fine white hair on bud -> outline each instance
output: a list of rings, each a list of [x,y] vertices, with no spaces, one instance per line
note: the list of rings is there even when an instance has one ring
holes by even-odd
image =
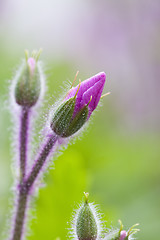
[[[101,220],[101,215],[98,211],[97,206],[92,203],[90,203],[88,202],[88,198],[89,194],[88,193],[84,193],[85,198],[84,200],[77,210],[75,212],[73,217],[72,226],[70,233],[72,239],[83,240],[96,240],[101,239],[104,232],[104,225],[102,221]]]
[[[26,57],[23,61],[17,72],[12,84],[12,92],[13,96],[12,97],[15,103],[19,105],[20,106],[30,108],[33,106],[37,105],[37,104],[42,98],[44,94],[45,85],[44,84],[44,75],[42,69],[41,63],[39,62],[39,58],[41,51],[36,52],[30,57],[28,56],[28,52],[26,51],[25,53]]]

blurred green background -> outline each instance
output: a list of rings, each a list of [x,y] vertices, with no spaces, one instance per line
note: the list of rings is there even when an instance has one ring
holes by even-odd
[[[160,25],[159,11],[160,7],[159,1],[148,1],[138,0],[129,2],[124,0],[118,1],[36,1],[0,1],[0,38],[1,42],[0,49],[0,234],[1,240],[10,207],[11,188],[13,181],[13,174],[11,168],[13,156],[11,149],[12,140],[11,135],[11,116],[8,109],[9,81],[13,78],[15,70],[19,65],[24,56],[23,51],[27,48],[31,51],[36,48],[43,47],[43,52],[41,58],[45,64],[45,69],[48,89],[46,97],[50,104],[57,99],[60,93],[65,91],[64,82],[72,81],[77,70],[81,71],[78,77],[83,80],[101,71],[105,71],[107,75],[107,81],[104,92],[111,91],[111,94],[102,100],[102,105],[94,115],[87,131],[61,154],[54,163],[54,169],[50,169],[45,178],[46,187],[40,190],[35,200],[37,206],[34,218],[31,222],[31,234],[28,239],[42,239],[53,240],[57,238],[68,239],[68,232],[73,211],[82,200],[84,191],[88,191],[90,195],[90,200],[98,204],[104,215],[103,220],[106,221],[106,226],[118,226],[117,220],[121,219],[126,228],[138,222],[141,230],[137,235],[137,239],[158,239],[160,222],[160,125],[159,96],[160,86],[159,82],[160,70],[160,51],[158,45],[160,37],[159,29]],[[47,101],[44,106],[47,108]]]

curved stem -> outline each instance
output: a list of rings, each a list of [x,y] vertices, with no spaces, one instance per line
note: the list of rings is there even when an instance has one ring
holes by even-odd
[[[27,149],[28,133],[28,129],[29,125],[28,127],[29,121],[29,108],[25,107],[23,107],[22,110],[21,120],[20,133],[20,141],[19,139],[20,143],[20,167],[21,181],[25,178],[26,170],[27,153]]]
[[[47,140],[47,141],[40,152],[40,153],[27,179],[23,179],[20,184],[19,189],[19,196],[16,214],[15,218],[15,222],[14,229],[13,231],[11,240],[21,240],[22,238],[24,225],[25,221],[25,217],[27,209],[27,202],[29,199],[29,193],[31,188],[34,184],[34,183],[44,164],[51,151],[57,140],[57,136],[53,135]]]
[[[45,144],[36,161],[34,166],[33,166],[32,170],[29,175],[26,181],[25,182],[25,186],[27,187],[27,191],[28,189],[29,191],[32,186],[35,180],[44,164],[52,148],[55,144],[57,140],[57,136],[56,135],[52,135],[48,140],[46,144]]]

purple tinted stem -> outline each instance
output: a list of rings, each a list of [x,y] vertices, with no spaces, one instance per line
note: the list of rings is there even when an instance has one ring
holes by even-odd
[[[15,221],[15,224],[13,234],[13,238],[12,236],[11,240],[18,240],[22,239],[23,227],[24,226],[25,214],[27,207],[27,197],[28,197],[27,193],[24,193],[20,191],[19,194],[18,204],[17,209]]]
[[[26,181],[25,182],[25,187],[28,189],[26,190],[30,190],[30,189],[32,186],[35,180],[44,164],[48,156],[51,151],[57,140],[57,136],[56,135],[52,135],[48,140],[46,144],[44,146],[39,156],[36,161],[34,166],[33,167],[33,168]]]
[[[31,172],[26,180],[24,178],[22,181],[19,187],[19,196],[17,210],[15,220],[15,224],[12,237],[11,240],[21,240],[22,238],[24,224],[25,220],[25,216],[27,208],[27,200],[30,195],[29,196],[29,192],[34,183],[44,164],[51,151],[57,140],[57,136],[53,135],[48,139],[48,140],[42,149],[42,150],[39,155]]]
[[[23,180],[25,176],[26,169],[27,153],[27,149],[28,133],[29,116],[29,108],[25,107],[22,108],[21,118],[20,135],[20,164],[21,176],[21,180]]]

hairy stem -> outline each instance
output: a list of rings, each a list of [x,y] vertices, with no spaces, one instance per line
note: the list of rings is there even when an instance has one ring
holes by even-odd
[[[13,234],[13,238],[12,236],[11,240],[20,240],[22,237],[24,223],[26,210],[27,204],[27,193],[22,193],[24,192],[19,191],[19,196],[17,210],[16,214],[15,223]]]
[[[34,185],[35,181],[43,166],[52,149],[55,144],[57,140],[57,136],[53,135],[47,140],[47,141],[40,153],[33,167],[31,172],[26,180],[24,178],[21,182],[19,188],[19,196],[17,208],[16,212],[15,223],[13,232],[11,240],[21,240],[22,238],[23,230],[25,221],[25,217],[27,209],[27,201],[30,195],[30,190],[33,185]]]
[[[21,181],[25,178],[26,170],[27,153],[27,146],[28,134],[28,130],[29,114],[29,108],[25,107],[22,108],[22,109],[20,132],[20,167]]]
[[[32,170],[29,175],[25,183],[26,183],[26,187],[30,189],[32,186],[35,180],[44,164],[52,148],[55,144],[57,140],[57,136],[56,135],[52,135],[48,140],[46,144],[45,144],[36,161],[34,166],[33,166]]]

